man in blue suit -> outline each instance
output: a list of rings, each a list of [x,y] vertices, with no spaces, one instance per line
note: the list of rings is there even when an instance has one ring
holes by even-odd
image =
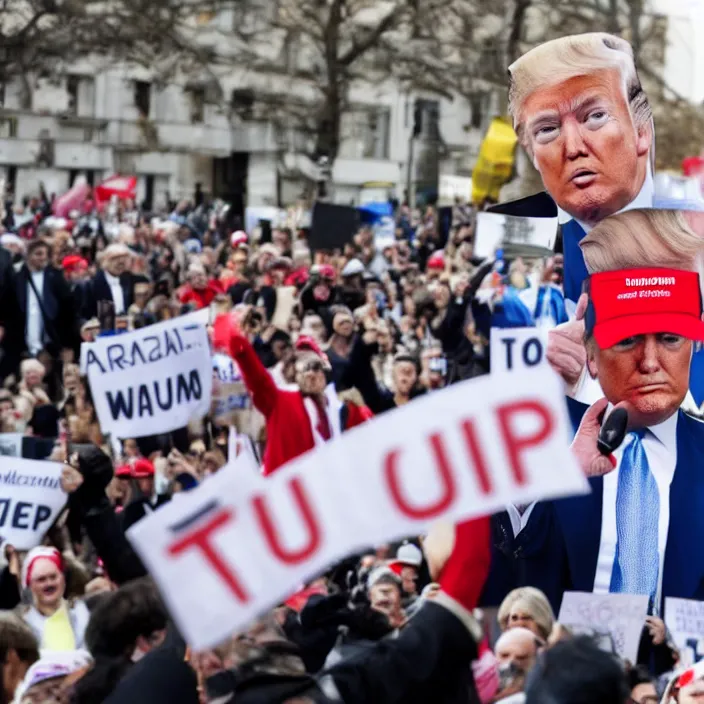
[[[695,538],[704,528],[704,424],[679,409],[688,389],[694,341],[704,341],[700,276],[694,271],[701,263],[702,243],[682,230],[679,212],[646,210],[621,214],[595,229],[582,245],[590,277],[580,307],[586,304],[585,321],[588,374],[599,381],[605,397],[588,408],[570,404],[574,421],[582,417],[572,448],[590,479],[592,494],[553,502],[554,525],[563,546],[552,551],[555,587],[567,590],[648,594],[653,614],[661,613],[665,596],[704,600],[704,553],[696,547]],[[602,414],[615,406],[625,407],[629,415],[629,432],[622,446],[607,459],[595,448]],[[609,244],[615,233],[620,240],[618,249]]]
[[[596,277],[605,272],[659,267],[688,272],[690,291],[680,303],[684,310],[666,308],[674,305],[671,287],[656,287],[657,294],[628,285],[614,305],[636,303],[651,307],[633,320],[651,327],[635,335],[626,326],[631,317],[615,316],[610,324],[623,338],[604,350],[595,336],[595,313],[604,315],[617,308],[598,309],[585,292],[578,303],[586,325],[589,374],[594,376],[604,397],[591,407],[568,398],[568,406],[575,430],[581,425],[573,448],[601,465],[584,467],[592,477],[593,493],[589,496],[522,507],[510,506],[492,519],[494,542],[492,568],[483,597],[484,605],[497,605],[512,587],[531,585],[543,590],[557,612],[565,589],[609,591],[617,541],[616,507],[622,473],[597,452],[598,416],[611,404],[627,403],[634,429],[648,429],[640,441],[653,472],[658,491],[640,495],[639,508],[642,516],[658,516],[657,546],[651,551],[667,558],[658,571],[662,578],[662,592],[665,596],[704,597],[704,555],[699,562],[691,544],[704,508],[704,476],[700,468],[704,459],[704,425],[679,410],[689,383],[693,341],[700,339],[698,321],[686,339],[676,339],[680,320],[699,320],[700,293],[693,272],[704,269],[704,240],[690,230],[684,212],[643,209],[617,214],[597,225],[581,243],[587,270]],[[609,357],[630,363],[609,373]],[[649,403],[654,415],[644,414],[638,405]],[[669,356],[677,350],[681,356],[674,368]],[[624,342],[628,337],[637,338],[631,351]],[[624,448],[632,447],[633,436],[629,436]],[[646,355],[651,345],[659,353]],[[654,597],[654,606],[660,606],[661,598]],[[635,281],[644,276],[628,276]]]

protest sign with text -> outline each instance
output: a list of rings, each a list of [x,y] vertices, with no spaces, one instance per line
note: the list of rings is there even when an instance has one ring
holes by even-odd
[[[704,658],[704,602],[692,600],[667,597],[665,601],[665,622],[668,630],[680,654],[680,666],[686,669]]]
[[[560,623],[572,629],[576,633],[595,636],[606,650],[611,650],[632,663],[636,663],[641,634],[648,611],[648,597],[644,595],[614,594],[600,594],[580,592],[565,592],[558,619]]]
[[[206,328],[198,312],[142,328],[126,334],[98,339],[86,346],[82,352],[98,418],[103,431],[121,439],[141,437],[168,432],[185,426],[193,419],[206,415],[210,409],[212,380],[212,364]]]
[[[547,337],[547,331],[543,329],[526,327],[522,328],[492,328],[490,340],[490,369],[493,374],[517,371],[522,372],[535,368],[546,363]]]
[[[53,462],[30,460],[14,457],[0,457],[0,543],[10,544],[18,550],[28,550],[40,543],[46,532],[53,524],[66,503],[67,498],[60,486],[62,464]]]
[[[550,369],[529,375],[503,378],[482,377],[435,392],[345,433],[342,437],[300,457],[263,481],[237,482],[231,473],[217,473],[195,490],[134,525],[128,535],[152,576],[156,579],[181,632],[195,649],[216,644],[295,591],[302,583],[355,550],[410,535],[419,535],[437,520],[457,521],[492,513],[511,502],[520,503],[589,491],[567,443],[568,427],[562,385]]]

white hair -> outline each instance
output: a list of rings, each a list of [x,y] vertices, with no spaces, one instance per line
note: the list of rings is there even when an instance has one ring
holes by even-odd
[[[509,112],[522,145],[532,155],[529,141],[525,134],[522,108],[528,97],[538,89],[556,85],[576,77],[588,75],[601,70],[618,70],[621,76],[624,95],[629,106],[636,129],[640,130],[649,125],[652,133],[652,110],[637,73],[632,47],[625,39],[607,33],[597,32],[564,37],[546,42],[528,52],[514,62],[509,68],[510,83],[509,90]]]
[[[623,269],[652,267],[678,269],[698,272],[700,279],[700,286],[704,297],[704,239],[696,233],[688,219],[686,210],[635,209],[607,217],[591,230],[580,242],[586,268],[590,274]]]

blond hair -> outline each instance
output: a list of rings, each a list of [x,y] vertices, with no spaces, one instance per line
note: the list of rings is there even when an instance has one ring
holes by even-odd
[[[627,41],[617,36],[601,32],[596,32],[564,37],[543,43],[516,60],[509,68],[510,83],[509,90],[509,112],[522,145],[532,155],[530,141],[525,134],[522,107],[527,98],[539,88],[554,86],[572,78],[588,75],[601,70],[618,70],[621,77],[624,95],[629,106],[635,127],[639,131],[650,124],[652,132],[652,110],[637,73],[632,47]]]
[[[20,372],[22,377],[24,377],[26,373],[33,371],[39,374],[43,378],[46,373],[45,367],[41,362],[34,358],[30,358],[22,361],[20,367]]]
[[[614,270],[646,267],[667,268],[696,271],[702,276],[704,272],[704,239],[694,232],[687,219],[684,211],[649,209],[636,209],[613,215],[600,222],[580,243],[587,270],[590,274]]]
[[[505,598],[499,607],[497,618],[502,631],[507,630],[511,611],[514,607],[519,606],[533,618],[544,640],[548,638],[553,628],[555,620],[553,611],[547,598],[543,592],[533,587],[523,587],[511,591]]]

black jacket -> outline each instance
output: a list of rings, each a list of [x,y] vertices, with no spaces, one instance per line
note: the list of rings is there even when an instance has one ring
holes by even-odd
[[[42,301],[41,312],[44,334],[44,346],[54,357],[63,349],[76,349],[79,332],[77,314],[74,307],[74,299],[70,288],[61,271],[49,266],[44,271],[43,289],[39,293]],[[26,330],[28,311],[28,297],[30,273],[25,263],[17,274],[15,281],[15,286],[19,316],[19,322],[22,330],[23,350],[26,349]]]
[[[479,704],[471,672],[471,661],[477,657],[476,644],[463,624],[451,612],[429,601],[423,605],[405,628],[395,637],[385,638],[371,647],[362,649],[358,654],[335,665],[315,678],[266,675],[258,674],[236,682],[234,701],[238,704],[278,704],[297,697],[307,697],[320,704]]]
[[[101,269],[97,273],[94,278],[88,281],[83,284],[83,290],[80,297],[82,301],[82,307],[81,316],[84,321],[97,317],[98,305],[98,301],[113,301],[112,292],[104,273]],[[129,272],[125,272],[120,277],[120,284],[123,291],[125,314],[133,302],[133,293],[135,280],[135,276]]]
[[[24,332],[20,318],[17,302],[16,275],[11,254],[0,246],[0,325],[3,329],[3,337],[0,346],[0,382],[10,375],[16,373],[24,343]]]

